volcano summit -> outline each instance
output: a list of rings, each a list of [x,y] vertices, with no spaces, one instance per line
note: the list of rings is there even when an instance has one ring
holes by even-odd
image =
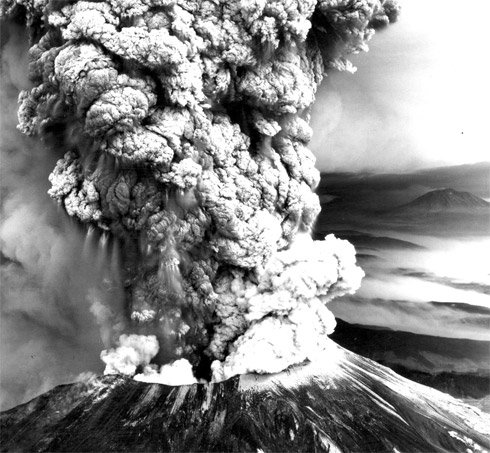
[[[490,416],[482,414],[478,409],[463,404],[445,394],[402,378],[386,368],[341,348],[330,341],[328,353],[313,363],[294,367],[282,373],[269,375],[245,375],[230,379],[225,382],[176,387],[138,382],[116,375],[96,378],[85,384],[80,383],[58,387],[28,403],[3,413],[0,417],[3,439],[3,451],[94,451],[158,451],[181,452],[231,451],[298,452],[328,451],[395,452],[485,451],[490,448]]]

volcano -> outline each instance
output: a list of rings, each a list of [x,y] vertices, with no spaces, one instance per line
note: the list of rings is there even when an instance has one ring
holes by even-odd
[[[447,212],[463,210],[472,210],[490,207],[490,203],[468,192],[460,191],[448,188],[431,191],[402,206],[397,207],[391,212]]]
[[[445,394],[405,379],[386,368],[330,342],[330,348],[317,361],[294,367],[274,375],[244,375],[222,382],[175,387],[140,382],[116,374],[95,378],[88,382],[59,386],[27,403],[1,413],[2,442],[2,451],[35,451],[39,452],[84,451],[166,451],[173,452],[196,451],[376,451],[478,451],[490,448],[490,416]]]

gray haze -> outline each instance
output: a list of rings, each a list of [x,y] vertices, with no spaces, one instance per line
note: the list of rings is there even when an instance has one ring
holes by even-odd
[[[23,28],[9,25],[8,41],[3,42],[1,66],[1,184],[0,267],[1,327],[0,408],[5,409],[35,396],[62,382],[70,382],[84,376],[85,370],[102,371],[99,353],[107,341],[109,319],[114,311],[119,311],[122,299],[116,271],[107,264],[111,261],[109,255],[116,252],[114,244],[99,245],[103,238],[94,234],[90,238],[46,195],[49,187],[48,176],[56,161],[56,156],[46,150],[39,140],[27,138],[16,130],[17,95],[20,89],[28,87],[26,49],[26,35]]]

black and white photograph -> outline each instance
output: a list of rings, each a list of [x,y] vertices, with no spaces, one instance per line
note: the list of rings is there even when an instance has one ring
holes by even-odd
[[[417,0],[0,0],[0,452],[169,452],[482,453],[490,451],[490,119],[489,0]]]

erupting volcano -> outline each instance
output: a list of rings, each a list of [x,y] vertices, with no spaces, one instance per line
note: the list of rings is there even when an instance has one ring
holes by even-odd
[[[346,449],[475,448],[488,445],[481,412],[410,382],[372,362],[342,349],[328,338],[337,323],[326,305],[334,298],[357,291],[364,273],[357,265],[354,246],[332,235],[314,241],[310,235],[321,206],[315,192],[320,176],[308,146],[312,133],[309,122],[316,91],[327,71],[356,71],[346,56],[365,50],[375,30],[395,21],[400,10],[394,0],[83,0],[8,0],[2,4],[2,16],[22,21],[30,32],[29,88],[19,94],[19,130],[37,139],[59,159],[51,173],[49,195],[87,232],[83,254],[90,257],[97,239],[109,263],[96,255],[90,275],[99,273],[109,295],[124,293],[124,307],[115,310],[108,297],[98,297],[98,288],[85,288],[107,349],[100,352],[108,375],[55,390],[0,416],[6,449],[35,451],[158,450],[170,451],[280,449],[285,451]]]

